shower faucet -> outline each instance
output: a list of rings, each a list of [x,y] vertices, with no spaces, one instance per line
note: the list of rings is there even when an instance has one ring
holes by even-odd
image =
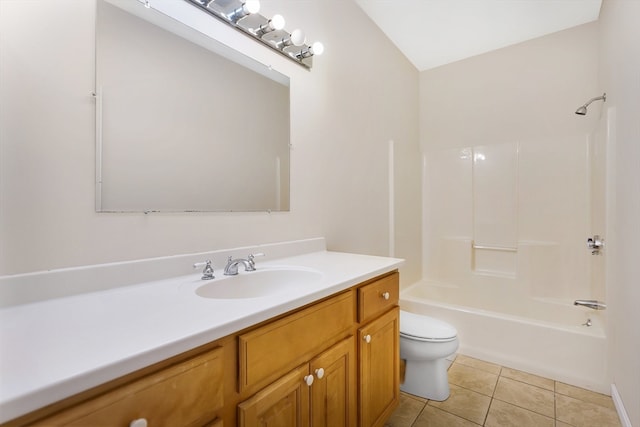
[[[606,303],[595,300],[574,300],[574,305],[578,306],[582,306],[595,310],[602,310],[606,309]]]
[[[598,255],[600,254],[600,250],[603,248],[604,244],[603,240],[599,235],[595,235],[591,238],[587,238],[587,247],[592,250],[592,255]]]

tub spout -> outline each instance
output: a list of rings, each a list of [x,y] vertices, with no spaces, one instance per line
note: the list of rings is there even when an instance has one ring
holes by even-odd
[[[583,306],[591,309],[598,310],[602,310],[606,309],[606,303],[595,300],[575,300],[573,305],[579,306]]]

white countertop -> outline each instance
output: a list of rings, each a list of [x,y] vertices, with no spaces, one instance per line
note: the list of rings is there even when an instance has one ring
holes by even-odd
[[[201,281],[199,272],[185,276],[14,306],[0,309],[0,422],[7,421],[62,399],[243,329],[252,325],[302,306],[399,267],[403,263],[401,259],[322,251],[261,262],[260,258],[255,259],[257,269],[284,266],[311,268],[322,272],[322,278],[285,294],[250,299],[219,300],[200,297],[194,292],[198,287],[210,282]],[[216,277],[222,276],[221,271],[216,271]],[[243,272],[242,265],[239,274],[252,274]]]

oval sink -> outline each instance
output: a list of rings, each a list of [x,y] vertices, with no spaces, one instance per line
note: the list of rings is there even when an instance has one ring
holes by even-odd
[[[266,297],[290,291],[295,288],[299,288],[316,281],[320,279],[322,275],[319,271],[308,269],[296,268],[288,269],[262,269],[251,272],[241,272],[235,276],[226,276],[218,280],[202,285],[195,290],[196,294],[202,297],[217,299],[237,299]]]

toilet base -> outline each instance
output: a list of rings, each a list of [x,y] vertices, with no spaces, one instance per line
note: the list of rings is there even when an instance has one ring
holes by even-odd
[[[401,391],[431,400],[440,401],[446,400],[450,394],[450,390],[447,371],[448,362],[445,358],[429,361],[418,361],[406,360],[405,381],[400,386]]]

